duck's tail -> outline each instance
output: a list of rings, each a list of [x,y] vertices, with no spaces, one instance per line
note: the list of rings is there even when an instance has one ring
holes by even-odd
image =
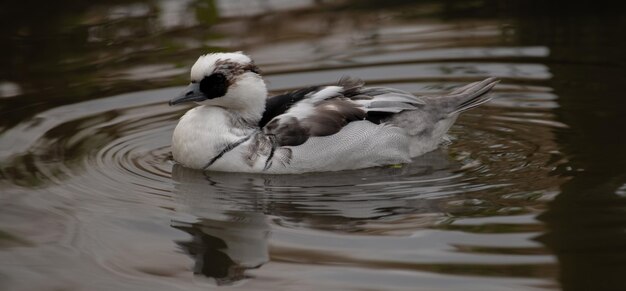
[[[491,77],[482,81],[471,83],[453,91],[449,95],[440,96],[426,97],[431,101],[426,103],[436,103],[438,108],[439,108],[445,112],[442,112],[448,116],[454,116],[460,113],[478,106],[487,102],[492,99],[489,92],[499,81],[496,77]]]

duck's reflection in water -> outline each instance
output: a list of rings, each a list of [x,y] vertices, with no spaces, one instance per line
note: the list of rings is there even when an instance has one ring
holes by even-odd
[[[248,277],[243,273],[247,269],[258,268],[269,260],[267,244],[267,237],[269,233],[269,228],[265,221],[265,217],[260,213],[245,213],[235,214],[227,220],[200,219],[194,223],[175,221],[172,226],[188,233],[193,237],[188,241],[178,241],[177,244],[187,253],[192,256],[195,262],[194,273],[203,275],[215,279],[218,285],[228,284]]]
[[[358,232],[369,221],[374,221],[382,217],[389,217],[402,213],[426,213],[441,212],[435,200],[421,199],[404,199],[411,195],[422,194],[428,191],[438,192],[438,181],[453,179],[459,175],[452,172],[459,167],[451,163],[446,154],[438,151],[426,155],[403,167],[385,167],[351,171],[289,175],[268,175],[233,173],[203,172],[174,165],[172,176],[175,181],[174,197],[178,201],[180,217],[172,220],[172,226],[191,235],[191,240],[176,242],[181,249],[195,259],[194,273],[216,279],[217,285],[227,285],[249,277],[244,271],[260,267],[269,261],[268,240],[270,233],[269,219],[276,218],[284,223],[315,229],[346,232]],[[391,192],[389,186],[393,183],[412,191]],[[355,187],[358,183],[367,187]]]
[[[182,250],[190,255],[195,260],[194,273],[216,279],[217,285],[226,285],[247,278],[245,270],[259,267],[269,260],[267,241],[269,230],[265,215],[253,205],[244,203],[239,204],[234,200],[229,199],[228,189],[215,187],[215,183],[209,181],[203,172],[189,169],[175,165],[173,171],[172,176],[177,183],[175,197],[181,201],[185,212],[193,216],[191,223],[185,219],[174,219],[171,226],[188,233],[192,238],[188,241],[176,241]],[[229,174],[235,179],[238,174]]]

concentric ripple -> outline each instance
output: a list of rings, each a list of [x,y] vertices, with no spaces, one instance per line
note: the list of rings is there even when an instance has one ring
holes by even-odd
[[[174,127],[172,122],[177,116],[171,113],[164,113],[154,116],[146,116],[138,112],[158,112],[157,106],[142,106],[136,114],[128,112],[133,118],[126,120],[106,129],[122,133],[88,158],[87,167],[99,170],[95,175],[109,179],[103,184],[109,184],[113,182],[126,181],[137,187],[143,187],[143,192],[159,193],[163,195],[169,191],[163,191],[163,187],[159,187],[153,184],[167,184],[171,176],[171,167],[169,145],[171,133]]]

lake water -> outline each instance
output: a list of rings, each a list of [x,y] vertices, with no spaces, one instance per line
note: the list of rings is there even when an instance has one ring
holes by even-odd
[[[623,87],[626,74],[626,16],[622,4],[573,3],[563,7],[543,1],[269,1],[63,1],[39,5],[25,1],[0,4],[0,130],[0,290],[12,290],[604,290],[626,290],[626,98]],[[436,94],[491,75],[501,78],[491,103],[463,114],[450,132],[451,142],[407,165],[340,172],[277,176],[204,172],[186,169],[173,163],[169,140],[179,117],[191,107],[169,107],[166,102],[187,84],[189,68],[201,53],[242,50],[256,59],[272,92],[278,93],[304,86],[332,82],[345,75],[361,78],[370,85],[395,87],[418,94]]]

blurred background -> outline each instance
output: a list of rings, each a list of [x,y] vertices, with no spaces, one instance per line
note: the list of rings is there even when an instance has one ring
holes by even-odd
[[[0,271],[0,290],[204,290],[214,288],[263,290],[626,290],[626,158],[624,78],[626,74],[626,4],[617,1],[451,0],[438,1],[260,0],[146,0],[40,1],[25,0],[0,2]],[[502,79],[490,104],[464,114],[451,131],[451,143],[402,167],[291,176],[236,175],[193,171],[174,165],[169,148],[172,129],[187,108],[169,108],[166,102],[187,84],[189,69],[200,54],[239,50],[248,53],[261,68],[273,94],[309,85],[331,83],[346,75],[361,78],[371,85],[391,86],[418,94],[436,94],[491,75]]]

